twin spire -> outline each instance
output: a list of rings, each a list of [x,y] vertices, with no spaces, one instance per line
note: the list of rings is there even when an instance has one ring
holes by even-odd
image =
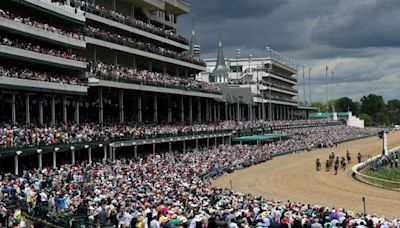
[[[191,55],[199,57],[200,55],[200,46],[197,42],[195,34],[194,22],[194,18],[192,15],[192,34],[190,44],[190,50],[189,52]]]

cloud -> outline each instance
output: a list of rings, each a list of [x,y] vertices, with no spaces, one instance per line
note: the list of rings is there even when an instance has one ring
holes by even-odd
[[[234,57],[236,48],[241,48],[243,57],[251,54],[256,57],[264,55],[265,46],[269,46],[304,64],[312,66],[312,93],[315,100],[323,98],[326,91],[323,87],[325,83],[325,66],[329,65],[329,71],[334,70],[334,87],[338,94],[359,99],[364,94],[376,92],[388,99],[397,98],[396,89],[400,77],[398,68],[400,61],[398,54],[400,50],[400,30],[398,26],[400,19],[400,0],[300,0],[270,0],[266,1],[258,0],[188,0],[192,7],[192,11],[195,16],[197,39],[201,46],[202,56],[206,58],[215,58],[217,49],[219,32],[221,30],[224,49],[226,57]],[[191,29],[191,15],[179,17],[179,32],[190,37]],[[303,90],[299,89],[301,98]],[[302,83],[300,79],[300,88]]]

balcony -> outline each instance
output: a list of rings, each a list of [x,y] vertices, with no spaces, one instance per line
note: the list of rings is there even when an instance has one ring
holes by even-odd
[[[289,76],[279,74],[275,72],[269,72],[271,73],[267,73],[262,77],[269,77],[285,82],[293,85],[297,85],[297,79],[294,78]],[[263,79],[266,80],[268,79]]]
[[[185,46],[189,45],[189,41],[186,39],[178,35],[163,29],[136,19],[129,16],[123,15],[116,16],[113,10],[105,9],[101,9],[95,8],[91,6],[87,6],[85,9],[87,13],[85,18],[97,21],[104,24],[109,25],[132,32],[136,33],[140,35],[148,36],[148,34],[138,33],[138,30],[131,30],[126,28],[134,28],[140,30],[165,38],[169,39]],[[111,21],[127,26],[128,27],[122,27],[119,25],[114,24],[110,24]],[[103,18],[110,20],[110,21],[100,20]],[[94,18],[94,15],[99,16]]]
[[[124,46],[124,45],[112,42],[101,40],[96,37],[97,38],[92,38],[92,35],[86,34],[88,35],[86,38],[87,43],[90,44],[103,47],[112,49],[132,54],[141,56],[159,61],[168,63],[181,66],[200,71],[205,71],[206,67],[204,66],[185,61],[175,58],[163,55],[156,53],[152,53],[146,50],[142,50],[137,47]]]
[[[89,87],[84,86],[64,84],[48,82],[44,81],[40,81],[25,79],[14,78],[4,77],[0,76],[0,88],[13,89],[19,90],[17,89],[32,91],[36,92],[57,93],[76,95],[86,95]]]
[[[87,19],[88,19],[99,22],[103,24],[107,25],[123,30],[154,40],[173,46],[180,48],[184,50],[189,50],[189,46],[187,44],[173,40],[164,36],[158,35],[145,30],[138,27],[134,27],[130,25],[103,17],[98,15],[93,14],[88,12],[86,15]]]
[[[85,23],[86,19],[83,11],[80,10],[67,5],[56,2],[52,2],[51,0],[12,0],[14,1],[37,9],[51,14],[57,16],[61,17],[67,20],[74,21],[81,23]]]
[[[85,70],[87,67],[87,63],[85,62],[67,59],[54,56],[26,50],[8,46],[0,45],[0,56],[1,56],[13,59],[26,61],[41,64],[60,67],[67,69],[78,70]]]
[[[167,26],[175,29],[177,28],[177,24],[174,23],[170,21],[164,20],[166,19],[155,15],[150,15],[150,20],[155,21],[159,23],[163,24]]]
[[[41,29],[35,27],[10,20],[4,18],[0,18],[0,27],[8,31],[30,37],[49,42],[57,44],[68,47],[79,48],[83,49],[86,48],[86,42],[83,40],[76,39],[56,33]]]
[[[190,12],[191,9],[189,4],[184,0],[167,0],[165,1],[166,5],[165,8],[178,15],[185,14],[191,13]]]
[[[130,90],[143,91],[157,93],[171,94],[175,94],[187,96],[201,97],[215,99],[222,99],[222,95],[214,93],[203,91],[196,89],[190,89],[186,87],[175,87],[162,85],[154,83],[147,83],[143,81],[139,81],[127,80],[120,79],[107,75],[91,75],[88,81],[88,85],[91,87],[107,87],[123,89]]]

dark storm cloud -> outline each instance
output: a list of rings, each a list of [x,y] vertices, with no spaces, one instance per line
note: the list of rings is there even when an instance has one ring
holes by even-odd
[[[400,94],[393,93],[400,81],[400,19],[400,0],[189,0],[195,19],[197,39],[201,46],[202,56],[206,58],[215,58],[218,42],[218,35],[221,30],[224,49],[226,57],[233,57],[237,48],[241,48],[243,57],[253,54],[255,56],[263,56],[265,47],[269,46],[280,52],[305,64],[313,66],[312,79],[314,98],[322,97],[324,93],[323,84],[325,84],[325,66],[329,65],[329,69],[335,71],[335,82],[336,88],[340,93],[351,97],[358,98],[363,94],[371,92],[378,92],[386,98],[400,97]],[[191,15],[180,17],[179,32],[189,37],[191,32]]]

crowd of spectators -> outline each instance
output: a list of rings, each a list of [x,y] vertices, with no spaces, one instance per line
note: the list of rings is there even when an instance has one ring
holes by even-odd
[[[29,42],[28,43],[24,42],[21,42],[17,39],[13,40],[5,37],[3,39],[0,35],[1,44],[4,45],[12,47],[26,50],[53,56],[62,58],[67,59],[85,62],[86,61],[85,57],[78,56],[75,54],[49,48],[41,47],[40,45],[36,45]]]
[[[102,30],[89,25],[85,27],[85,34],[86,36],[95,38],[115,43],[125,46],[156,54],[161,55],[172,58],[200,65],[205,67],[205,62],[199,57],[187,54],[183,52],[178,52],[161,47],[148,42],[145,42],[133,39],[134,38],[124,36],[119,34],[107,31]]]
[[[8,19],[13,21],[31,26],[35,28],[55,33],[75,39],[80,40],[85,40],[84,36],[75,32],[68,32],[45,23],[42,23],[37,21],[33,21],[30,17],[26,17],[24,18],[4,10],[0,9],[0,18],[3,18]]]
[[[288,227],[377,227],[398,228],[400,220],[393,218],[379,217],[375,215],[358,214],[344,208],[331,208],[298,202],[271,200],[226,189],[212,187],[207,176],[211,173],[217,176],[269,160],[276,151],[270,148],[271,144],[259,145],[221,145],[206,150],[194,149],[186,153],[169,152],[158,155],[143,155],[137,159],[126,159],[75,163],[75,165],[65,164],[56,169],[48,168],[25,171],[19,176],[8,174],[0,176],[0,202],[8,203],[17,201],[25,203],[26,210],[39,217],[40,209],[45,207],[49,209],[47,220],[50,221],[61,214],[70,216],[69,222],[74,223],[76,217],[83,218],[88,223],[121,227],[193,227],[269,227],[273,228]],[[3,223],[9,222],[18,225],[23,219],[20,207],[13,211],[3,207],[0,217]],[[348,134],[353,128],[331,126],[338,135]]]
[[[0,77],[7,77],[20,79],[24,79],[40,81],[47,82],[62,84],[75,85],[83,86],[86,84],[85,81],[68,75],[63,75],[56,73],[50,73],[43,71],[34,71],[30,70],[27,68],[22,68],[12,67],[6,68],[2,66],[0,66]]]
[[[178,42],[188,45],[189,41],[181,36],[176,34],[171,31],[165,30],[149,23],[146,23],[133,17],[131,17],[107,8],[87,1],[77,0],[73,0],[75,1],[71,1],[72,5],[81,9],[82,10],[116,21],[148,32],[161,36],[165,37]]]
[[[193,89],[207,92],[216,93],[221,93],[218,87],[206,82],[199,81],[189,78],[171,76],[167,74],[152,72],[145,70],[138,70],[130,67],[126,67],[119,65],[110,64],[106,64],[102,62],[96,61],[98,62],[89,62],[90,74],[98,77],[115,80],[134,83],[138,83],[165,87],[176,88],[181,88],[190,90]]]
[[[374,128],[359,129],[340,125],[330,126],[325,126],[324,122],[320,120],[313,122],[309,120],[307,121],[274,121],[268,124],[258,121],[259,125],[249,122],[240,122],[228,121],[217,123],[188,123],[169,124],[171,123],[150,124],[131,122],[121,124],[117,123],[107,123],[102,126],[96,123],[68,124],[63,124],[41,127],[32,124],[20,126],[16,125],[4,124],[0,131],[0,147],[5,148],[44,146],[62,144],[87,143],[98,141],[105,141],[131,140],[148,138],[167,137],[184,135],[210,133],[262,127],[275,127],[276,129],[285,128],[275,132],[289,134],[290,138],[279,144],[279,151],[283,148],[287,150],[291,148],[298,149],[303,148],[312,149],[318,147],[322,147],[331,146],[335,143],[345,140],[375,134],[378,130]]]

